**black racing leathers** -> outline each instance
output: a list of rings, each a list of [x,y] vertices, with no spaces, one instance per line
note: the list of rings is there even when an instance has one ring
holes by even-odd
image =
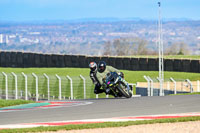
[[[94,85],[95,83],[94,93],[97,94],[105,92],[103,91],[105,90],[100,89],[101,87],[101,86],[96,76],[97,72],[98,71],[90,71],[90,77],[93,83]]]
[[[98,82],[98,80],[96,76],[97,72],[98,71],[90,71],[90,77],[93,83],[93,84],[97,84]]]

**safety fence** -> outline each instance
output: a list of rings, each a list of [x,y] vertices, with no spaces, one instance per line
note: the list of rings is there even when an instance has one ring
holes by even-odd
[[[160,86],[160,81],[158,77],[157,78],[153,78],[149,76],[144,75],[144,79],[148,82],[143,83],[139,82],[137,84],[137,89],[142,88],[146,90],[144,95],[144,90],[142,95],[153,96],[162,96],[170,94],[185,93],[187,93],[200,92],[200,82],[199,80],[195,81],[191,81],[188,79],[175,79],[171,77],[169,79],[165,79],[163,85],[163,90]],[[142,91],[138,92],[141,93],[141,92]]]
[[[108,98],[109,96],[103,93],[99,95],[94,94],[94,87],[89,76],[81,76],[83,75],[75,76],[70,76],[66,74],[66,76],[61,76],[57,74],[40,74],[30,73],[26,74],[22,72],[23,73],[8,73],[0,72],[0,99],[17,99],[34,100],[38,101],[39,100],[55,100],[76,99],[80,99],[103,98]],[[153,78],[148,76],[144,76],[147,82],[138,82],[135,84],[129,84],[136,88],[134,94],[144,96],[162,96],[170,94],[185,93],[192,92],[190,93],[196,92],[200,92],[200,81],[191,81],[188,79],[172,79],[174,78],[165,79],[163,86],[163,90],[160,89],[160,83],[159,78]]]
[[[15,67],[19,68],[40,67],[63,67],[84,68],[88,68],[88,64],[92,61],[94,61],[98,63],[100,60],[104,61],[109,65],[121,70],[145,71],[158,71],[159,69],[159,59],[157,58],[144,58],[128,57],[124,57],[96,56],[74,55],[63,55],[51,54],[33,53],[5,51],[0,51],[0,67]],[[197,60],[191,59],[164,59],[164,67],[165,71],[171,71],[188,72],[192,72],[199,73],[200,71],[200,61],[198,58]]]
[[[1,72],[0,75],[0,99],[20,99],[31,100],[35,100],[37,101],[42,99],[51,100],[57,100],[74,99],[78,99],[99,98],[105,98],[106,96],[105,94],[95,95],[94,92],[94,86],[91,81],[89,76],[81,76],[83,75],[75,76],[70,76],[68,75],[64,76],[60,76],[56,74],[55,75],[39,74],[32,73],[26,74],[22,72],[23,73],[7,73]]]

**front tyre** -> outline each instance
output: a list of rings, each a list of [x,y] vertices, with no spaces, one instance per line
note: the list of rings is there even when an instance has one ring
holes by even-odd
[[[127,89],[125,85],[120,83],[117,87],[119,91],[124,97],[128,98],[132,97],[132,95],[131,91]]]

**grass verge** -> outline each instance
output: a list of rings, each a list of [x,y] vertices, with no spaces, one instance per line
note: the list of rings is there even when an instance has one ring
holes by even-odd
[[[193,93],[183,93],[173,94],[169,94],[172,95],[200,95],[200,92],[195,92]]]
[[[0,99],[0,108],[5,107],[17,105],[30,103],[34,103],[34,101],[18,100],[4,100]]]
[[[124,127],[134,125],[148,124],[163,123],[170,123],[181,122],[196,121],[200,121],[200,116],[199,116],[188,117],[176,118],[165,119],[149,120],[136,121],[120,122],[109,122],[101,123],[91,124],[73,125],[58,126],[46,127],[29,128],[21,129],[5,129],[1,130],[0,129],[1,133],[5,133],[28,132],[40,132],[51,131],[68,130],[72,130],[89,129],[99,128],[116,127]]]
[[[55,74],[57,74],[60,76],[66,76],[66,75],[79,77],[80,75],[80,74],[85,77],[88,77],[89,79],[89,69],[87,68],[1,68],[0,66],[1,71],[0,72],[6,72],[4,73],[11,74],[11,72],[14,72],[21,75],[21,72],[23,72],[26,74],[32,74],[33,72],[38,75],[43,75],[43,73],[45,73],[50,76],[51,75],[55,77]],[[131,83],[140,82],[146,82],[146,81],[143,76],[146,75],[152,77],[158,77],[159,73],[158,71],[138,71],[120,70],[124,73],[126,81]],[[200,80],[200,75],[199,73],[195,73],[177,72],[169,72],[165,71],[165,78],[168,79],[171,77],[172,77],[175,79],[189,79],[192,81]],[[3,75],[0,73],[0,77],[3,78]]]
[[[200,59],[200,55],[164,55],[164,59],[184,59],[199,60]],[[123,56],[121,57],[125,57],[140,58],[159,58],[158,55],[136,55],[134,56]]]

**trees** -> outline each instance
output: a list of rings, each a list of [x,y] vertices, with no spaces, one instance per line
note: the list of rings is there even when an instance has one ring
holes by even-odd
[[[106,42],[105,41],[104,48],[103,55],[110,56],[108,55],[113,55],[112,49],[112,45],[110,41]]]
[[[190,54],[190,50],[187,44],[183,42],[175,42],[177,43],[173,43],[167,50],[166,54],[171,55],[186,55]]]
[[[110,41],[104,43],[104,50],[103,55],[115,55],[119,56],[130,55],[144,55],[148,53],[147,42],[148,41],[138,38],[117,38],[119,39],[114,39],[112,42]]]

